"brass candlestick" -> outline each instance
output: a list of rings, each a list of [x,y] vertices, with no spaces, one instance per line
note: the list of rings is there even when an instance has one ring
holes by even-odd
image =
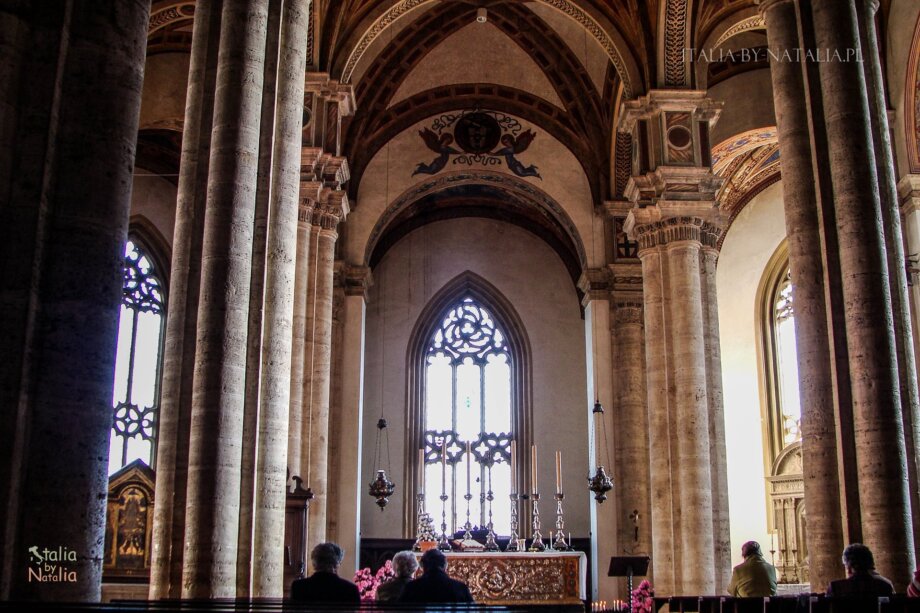
[[[541,525],[540,520],[538,504],[539,500],[539,494],[536,493],[531,494],[532,506],[532,517],[533,539],[528,549],[529,551],[538,552],[545,551],[546,547],[542,540],[542,535],[540,532]]]
[[[564,498],[564,494],[561,491],[555,494],[556,503],[556,520],[555,524],[556,530],[556,538],[552,545],[552,549],[559,551],[567,551],[571,550],[570,543],[566,543],[564,531],[564,524],[563,507],[562,502]]]
[[[493,528],[492,509],[492,504],[494,497],[492,487],[492,465],[490,462],[487,467],[488,473],[488,490],[486,498],[488,505],[488,529],[484,550],[491,552],[500,551]]]
[[[518,543],[518,510],[517,508],[518,494],[514,493],[509,495],[511,503],[510,532],[510,538],[505,550],[507,552],[516,552],[520,551]]]

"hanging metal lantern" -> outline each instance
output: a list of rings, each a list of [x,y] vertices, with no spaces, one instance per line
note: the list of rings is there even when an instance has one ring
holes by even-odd
[[[382,511],[388,503],[388,498],[394,494],[397,485],[388,478],[384,469],[377,469],[375,479],[369,485],[369,495],[376,497],[376,503]],[[380,418],[377,424],[377,432],[375,444],[375,464],[379,466],[380,444],[381,432],[386,436],[386,441],[388,465],[389,467],[389,452],[388,435],[386,431],[387,425],[386,419]]]
[[[599,465],[594,476],[588,478],[589,486],[589,490],[595,493],[595,500],[599,503],[603,503],[607,498],[606,493],[613,489],[613,481],[606,473],[603,465]],[[609,445],[607,444],[605,414],[604,409],[599,399],[596,399],[592,412],[595,419],[595,437],[598,430],[602,431],[604,435],[603,439],[606,450],[606,455],[609,464]]]
[[[613,489],[613,480],[607,475],[603,466],[598,466],[594,476],[588,478],[589,486],[589,490],[595,493],[595,500],[599,503],[603,503],[607,498],[606,493]]]
[[[382,510],[388,504],[388,498],[394,494],[396,487],[395,483],[388,479],[384,470],[381,469],[376,471],[376,478],[369,486],[369,494],[376,498],[376,503]]]

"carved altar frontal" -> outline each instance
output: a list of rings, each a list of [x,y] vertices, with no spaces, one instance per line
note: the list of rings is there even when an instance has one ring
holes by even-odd
[[[523,552],[519,553],[447,553],[448,564],[447,571],[451,577],[466,582],[476,603],[501,605],[532,604],[582,605],[586,590],[586,555],[580,552],[550,552],[536,553]]]

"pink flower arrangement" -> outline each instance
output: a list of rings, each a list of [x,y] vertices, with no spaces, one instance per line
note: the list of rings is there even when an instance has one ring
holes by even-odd
[[[654,599],[653,601],[654,592],[651,585],[648,580],[643,580],[632,592],[633,611],[636,613],[654,613]]]
[[[355,573],[353,580],[359,590],[361,601],[372,601],[376,600],[376,592],[379,585],[396,577],[396,574],[392,567],[392,563],[388,560],[374,575],[368,567],[360,569]]]

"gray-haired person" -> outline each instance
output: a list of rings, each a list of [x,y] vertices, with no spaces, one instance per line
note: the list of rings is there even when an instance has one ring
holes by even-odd
[[[773,565],[765,561],[759,544],[754,540],[743,543],[741,551],[744,562],[734,567],[730,583],[727,590],[733,597],[763,597],[776,595],[777,591],[776,569]]]
[[[853,543],[845,548],[842,556],[842,560],[848,578],[831,582],[827,590],[827,596],[839,597],[843,596],[852,597],[869,597],[888,596],[894,593],[893,585],[889,580],[876,572],[873,554],[867,546],[859,543]]]
[[[398,600],[402,594],[406,584],[413,578],[419,566],[418,562],[414,553],[410,551],[402,551],[394,555],[392,562],[392,568],[396,574],[395,578],[383,583],[377,588],[376,597],[377,601],[389,601],[394,602]]]
[[[334,543],[320,543],[314,547],[311,553],[311,561],[315,571],[310,577],[293,581],[291,589],[291,598],[296,601],[316,603],[331,603],[360,604],[360,595],[357,586],[353,583],[341,578],[337,574],[338,568],[344,556],[343,549]]]

